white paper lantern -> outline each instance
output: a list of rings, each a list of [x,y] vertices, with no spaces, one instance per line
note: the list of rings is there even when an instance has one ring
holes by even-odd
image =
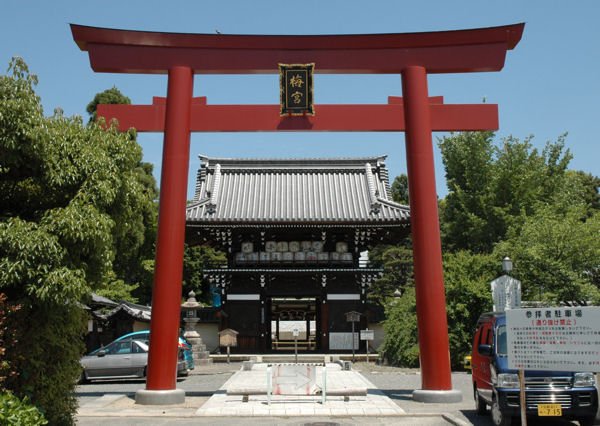
[[[318,252],[324,251],[323,250],[323,245],[322,241],[313,241],[312,243],[312,247],[313,251]]]
[[[271,261],[274,263],[280,263],[282,260],[282,253],[280,252],[272,252],[271,255]]]
[[[344,253],[348,251],[348,244],[345,242],[337,242],[336,245],[336,252],[340,253]]]
[[[267,252],[260,252],[259,255],[259,261],[262,263],[270,263],[271,255],[271,253]]]

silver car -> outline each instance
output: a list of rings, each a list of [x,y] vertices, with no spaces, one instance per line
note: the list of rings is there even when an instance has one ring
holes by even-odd
[[[80,362],[83,368],[80,382],[84,383],[92,380],[101,379],[146,378],[148,359],[148,353],[149,347],[147,341],[132,339],[124,339],[126,340],[115,341],[104,347],[96,350],[81,358]],[[187,375],[187,370],[185,361],[180,350],[178,358],[177,375]]]

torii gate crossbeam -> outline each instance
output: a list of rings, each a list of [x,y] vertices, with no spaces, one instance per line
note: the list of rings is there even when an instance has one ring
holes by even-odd
[[[190,128],[191,132],[319,131],[366,132],[401,132],[406,130],[404,115],[405,108],[401,97],[390,96],[387,104],[355,105],[315,105],[317,115],[310,117],[279,117],[280,105],[209,105],[204,97],[192,99]],[[443,97],[429,97],[432,131],[448,131],[493,130],[498,128],[498,107],[494,104],[468,105],[451,105],[443,104]],[[166,98],[154,97],[152,105],[98,105],[97,115],[103,117],[109,122],[114,119],[118,120],[119,129],[125,131],[130,128],[134,128],[139,132],[163,132],[166,112]]]
[[[120,30],[71,25],[73,37],[81,50],[88,51],[93,70],[99,72],[168,74],[167,103],[160,101],[150,106],[99,106],[98,113],[108,118],[116,117],[124,128],[132,125],[140,130],[165,132],[155,275],[153,293],[151,329],[152,333],[146,389],[136,393],[136,402],[144,404],[181,403],[186,393],[176,388],[176,347],[180,305],[190,131],[406,131],[406,146],[410,199],[422,388],[413,392],[414,400],[430,402],[456,402],[462,399],[460,392],[452,389],[434,164],[431,132],[439,130],[493,130],[497,128],[497,107],[493,105],[444,105],[440,98],[428,98],[427,74],[496,71],[502,70],[507,51],[513,49],[521,39],[524,23],[506,26],[466,30],[399,34],[281,36],[253,35],[187,34]],[[402,76],[403,101],[393,97],[388,105],[318,105],[316,117],[281,118],[275,105],[209,105],[204,101],[192,101],[193,74],[235,74],[278,73],[278,63],[305,63],[316,62],[315,72],[334,74],[398,74]]]

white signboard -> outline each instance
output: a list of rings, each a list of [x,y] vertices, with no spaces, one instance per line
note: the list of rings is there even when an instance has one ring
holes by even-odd
[[[491,287],[493,302],[493,310],[496,312],[502,312],[509,309],[519,308],[521,305],[521,282],[507,275],[504,275],[491,282]]]
[[[368,329],[364,330],[360,330],[360,340],[374,340],[374,330],[371,330]]]
[[[583,371],[600,372],[600,307],[561,307],[559,308],[540,308],[512,309],[506,311],[507,351],[509,368],[531,370],[574,371]]]
[[[272,383],[273,389],[272,393],[275,395],[312,395],[316,394],[316,365],[285,365],[276,365],[272,366]]]
[[[330,332],[329,335],[329,350],[351,350],[353,341],[354,340],[354,348],[356,351],[359,347],[358,342],[358,333],[354,333],[354,339],[351,332],[346,333],[344,332]]]

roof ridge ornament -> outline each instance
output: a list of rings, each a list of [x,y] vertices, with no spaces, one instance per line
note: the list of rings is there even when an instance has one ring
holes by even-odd
[[[215,213],[217,205],[217,199],[220,187],[221,177],[221,166],[217,163],[215,166],[212,187],[210,191],[210,197],[207,206],[208,211],[209,209],[209,213]]]
[[[370,201],[370,213],[376,214],[380,213],[381,205],[378,195],[378,191],[376,187],[372,170],[370,163],[365,163],[365,172],[369,191]]]

